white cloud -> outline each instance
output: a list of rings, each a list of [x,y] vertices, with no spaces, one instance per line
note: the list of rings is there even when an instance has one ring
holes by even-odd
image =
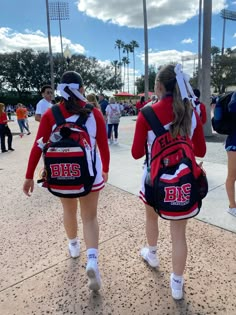
[[[192,44],[193,43],[193,39],[189,38],[187,39],[185,39],[180,42],[183,44]]]
[[[111,0],[107,1],[101,0],[80,0],[78,3],[78,9],[91,17],[96,18],[105,22],[110,22],[122,26],[141,28],[143,27],[143,2],[135,0]],[[186,22],[198,13],[199,4],[199,0],[190,0],[192,1],[180,0],[176,1],[170,0],[161,0],[157,1],[153,0],[148,0],[146,6],[147,4],[148,25],[150,29],[162,25],[174,25]],[[227,7],[226,0],[213,0],[213,13],[218,13],[225,7]]]
[[[181,63],[183,66],[184,72],[188,73],[191,77],[192,75],[194,70],[194,66],[196,69],[198,60],[196,55],[189,51],[188,51],[166,50],[168,51],[160,51],[149,53],[149,65],[153,65],[157,68],[160,66],[168,64],[172,62],[177,63]],[[139,57],[144,63],[144,54],[140,54]]]
[[[26,29],[24,33],[15,33],[11,28],[2,27],[0,30],[0,48],[2,53],[16,51],[18,51],[24,48],[31,48],[35,50],[48,51],[48,37],[44,33],[39,30],[33,31]],[[68,45],[72,53],[78,53],[85,54],[85,48],[79,44],[73,43],[68,39],[63,37],[62,39],[64,48]],[[58,36],[52,36],[51,39],[52,45],[52,49],[53,53],[57,52],[61,52],[60,37]]]

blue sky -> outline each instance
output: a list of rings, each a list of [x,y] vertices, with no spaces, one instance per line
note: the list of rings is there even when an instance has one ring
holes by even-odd
[[[144,72],[143,55],[144,50],[143,39],[143,29],[142,0],[82,0],[76,1],[64,0],[69,3],[70,19],[62,22],[63,47],[68,45],[72,53],[82,53],[88,56],[92,56],[104,62],[118,59],[118,50],[114,48],[116,39],[120,39],[127,43],[135,39],[140,46],[136,51],[137,76]],[[149,62],[158,66],[169,61],[180,61],[183,56],[189,56],[197,54],[198,50],[198,6],[199,0],[188,1],[184,0],[146,0],[147,5],[149,32]],[[45,0],[10,0],[1,2],[0,19],[0,51],[3,52],[19,50],[25,48],[48,50],[46,15],[46,9]],[[213,0],[212,37],[212,45],[221,47],[222,43],[223,20],[220,16],[220,10],[224,8],[236,11],[236,1],[226,0]],[[236,22],[226,20],[225,47],[236,48]],[[59,26],[57,21],[51,21],[51,29],[53,52],[60,52]],[[185,62],[185,66],[191,74],[194,60]],[[130,66],[132,72],[132,62]]]

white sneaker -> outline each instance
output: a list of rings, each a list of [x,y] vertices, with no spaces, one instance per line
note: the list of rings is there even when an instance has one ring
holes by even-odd
[[[94,291],[98,291],[101,287],[101,280],[99,271],[97,261],[96,259],[89,259],[87,264],[86,271],[87,277],[88,275],[89,281],[88,286],[90,290]]]
[[[229,207],[227,211],[231,214],[231,215],[236,216],[236,208],[231,208]]]
[[[172,297],[177,300],[179,300],[183,298],[183,290],[184,280],[182,276],[182,280],[178,280],[174,279],[174,275],[175,274],[171,273],[170,280],[170,286],[172,293]]]
[[[142,247],[140,254],[141,256],[149,265],[150,266],[154,268],[159,267],[159,260],[157,254],[153,254],[149,252],[149,248],[148,247],[144,247],[143,249]]]
[[[80,245],[79,241],[76,242],[72,244],[70,242],[68,246],[69,247],[69,251],[70,255],[72,258],[76,258],[79,257],[80,253]]]
[[[118,144],[118,140],[116,138],[114,141],[114,145],[117,145]]]
[[[108,139],[108,145],[111,145],[112,144],[112,140]]]

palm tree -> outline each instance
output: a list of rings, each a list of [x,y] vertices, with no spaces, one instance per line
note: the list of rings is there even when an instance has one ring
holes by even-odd
[[[127,59],[126,63],[127,67],[127,73],[128,89],[128,93],[129,91],[129,62],[130,64],[129,57],[129,53],[131,48],[130,44],[124,44],[123,49],[123,53],[126,52]]]
[[[112,66],[114,66],[115,70],[115,90],[117,87],[117,67],[119,62],[117,61],[119,60],[115,60],[111,62]]]
[[[119,61],[121,64],[121,53],[120,52],[121,50],[124,46],[124,42],[122,40],[118,39],[117,39],[115,43],[115,48],[118,48],[119,56]]]
[[[122,40],[118,39],[117,39],[115,43],[115,48],[118,48],[119,58],[119,64],[118,62],[119,70],[119,74],[122,82],[122,71],[121,66],[122,68],[123,63],[121,59],[121,49],[123,48],[124,44],[124,42]]]
[[[125,82],[125,74],[126,66],[129,62],[128,58],[127,57],[123,57],[122,60],[123,65],[124,69],[123,67],[124,70],[123,75],[123,90],[124,92]]]
[[[135,48],[139,48],[139,45],[137,41],[133,40],[130,42],[130,52],[133,53],[133,67],[134,71],[133,69],[134,83],[134,96],[135,94]]]

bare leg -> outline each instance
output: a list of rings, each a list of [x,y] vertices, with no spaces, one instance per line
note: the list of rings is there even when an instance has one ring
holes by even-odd
[[[146,214],[146,233],[147,241],[149,246],[156,246],[157,244],[158,237],[159,233],[158,226],[158,216],[156,212],[155,212],[153,208],[145,204]]]
[[[171,221],[170,223],[170,227],[172,243],[172,263],[174,275],[181,276],[183,275],[186,263],[187,255],[186,231],[186,228],[187,220],[183,220],[179,221]]]
[[[69,239],[75,239],[77,236],[77,198],[60,198],[61,201],[63,206],[64,213],[63,217],[64,221],[64,225],[67,235]]]
[[[96,192],[90,192],[87,196],[79,198],[80,204],[81,216],[83,224],[83,229],[84,237],[87,249],[92,248],[98,249],[98,246],[99,230],[97,218],[97,207],[99,195],[99,191]]]
[[[228,172],[225,187],[226,185],[226,191],[228,196],[229,202],[229,207],[232,208],[236,208],[235,194],[235,190],[236,172],[236,152],[232,151],[228,151],[227,153],[228,159]]]

